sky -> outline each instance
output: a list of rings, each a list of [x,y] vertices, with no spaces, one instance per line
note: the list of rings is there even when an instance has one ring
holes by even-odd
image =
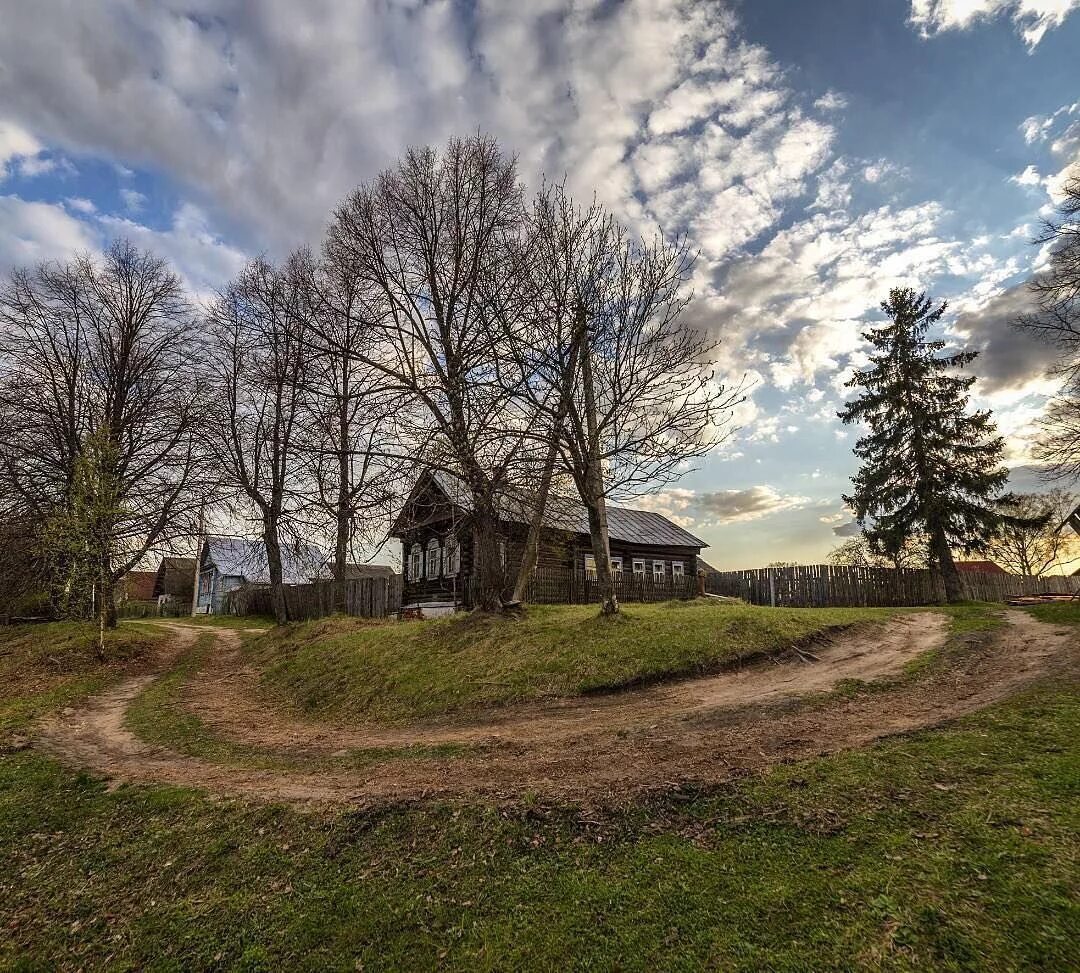
[[[851,450],[859,432],[836,419],[851,371],[866,364],[864,331],[892,286],[913,286],[949,302],[943,335],[978,351],[974,405],[992,409],[1004,436],[1015,490],[1041,488],[1029,451],[1032,429],[1055,386],[1045,376],[1049,352],[1009,326],[1031,300],[1024,283],[1046,260],[1045,248],[1031,243],[1058,196],[1066,168],[1080,157],[1080,0],[756,0],[689,3],[672,0],[482,2],[227,0],[4,1],[0,49],[0,272],[126,238],[170,258],[195,295],[206,299],[255,254],[279,257],[298,244],[318,244],[332,207],[351,189],[393,162],[409,144],[440,144],[453,135],[489,131],[518,156],[524,182],[564,178],[575,193],[597,197],[634,229],[685,232],[699,252],[689,317],[718,341],[717,379],[748,387],[725,443],[673,484],[637,502],[675,518],[711,545],[703,555],[718,568],[754,567],[773,560],[819,563],[852,527],[842,499],[856,464]]]

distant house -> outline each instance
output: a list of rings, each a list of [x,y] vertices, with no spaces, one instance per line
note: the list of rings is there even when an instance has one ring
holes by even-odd
[[[172,602],[179,602],[191,605],[194,587],[195,558],[189,558],[168,556],[162,558],[155,576],[153,596],[161,604]]]
[[[221,613],[226,593],[245,584],[270,584],[269,568],[263,540],[223,536],[209,536],[204,539],[200,553],[198,590],[195,608],[196,613]],[[287,584],[300,584],[329,577],[326,553],[316,546],[302,542],[282,543],[283,582]]]
[[[116,586],[116,597],[118,601],[152,601],[156,577],[156,571],[130,571],[121,578]]]
[[[1009,575],[1007,571],[991,560],[975,560],[971,561],[960,561],[954,562],[958,572],[965,573],[979,573],[1003,575]]]
[[[473,567],[471,532],[467,528],[471,504],[467,490],[459,479],[444,472],[426,471],[418,478],[402,510],[391,527],[390,536],[400,539],[405,572],[402,607],[420,606],[435,614],[463,602],[463,582]],[[616,571],[638,574],[661,580],[697,575],[699,553],[707,544],[666,517],[651,511],[609,505],[607,509],[612,564]],[[576,501],[559,500],[552,504],[538,558],[538,567],[595,573],[586,509]],[[498,543],[507,577],[514,577],[522,558],[528,530],[528,512],[513,502],[502,503]]]

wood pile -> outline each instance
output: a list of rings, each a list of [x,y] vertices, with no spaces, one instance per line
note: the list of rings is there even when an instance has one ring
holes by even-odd
[[[1043,593],[1030,595],[1020,595],[1009,598],[1006,602],[1007,605],[1019,607],[1050,603],[1067,603],[1077,600],[1077,595],[1062,593]]]

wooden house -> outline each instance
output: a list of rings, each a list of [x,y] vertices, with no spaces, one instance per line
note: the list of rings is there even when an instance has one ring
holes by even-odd
[[[191,558],[167,556],[162,558],[155,576],[153,596],[161,604],[175,602],[185,603],[191,606],[194,590],[194,578],[196,559]]]
[[[247,584],[260,585],[270,584],[269,569],[263,540],[222,536],[207,536],[202,543],[199,560],[199,577],[194,612],[215,614],[222,611],[226,593]],[[302,542],[282,543],[283,581],[287,584],[301,584],[329,577],[326,553],[313,545]]]
[[[427,471],[419,477],[389,534],[400,540],[404,573],[403,608],[420,605],[429,615],[448,610],[467,602],[466,580],[472,573],[472,538],[469,523],[470,499],[462,482],[446,472]],[[698,559],[705,542],[662,515],[651,511],[608,505],[609,543],[613,567],[617,571],[662,581],[696,576]],[[563,501],[552,504],[553,512],[547,517],[537,565],[539,570],[562,571],[569,577],[579,572],[586,577],[596,574],[585,508],[580,503]],[[509,594],[521,562],[528,531],[528,512],[519,504],[508,502],[501,504],[498,544]]]
[[[117,583],[115,593],[118,602],[137,601],[149,601],[153,599],[153,591],[157,573],[150,571],[128,571]]]

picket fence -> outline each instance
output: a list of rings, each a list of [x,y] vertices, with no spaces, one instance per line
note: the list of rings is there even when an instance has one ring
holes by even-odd
[[[344,581],[343,606],[346,615],[369,618],[383,618],[398,614],[401,606],[402,585],[400,575],[392,578],[367,578]],[[334,582],[329,581],[285,586],[284,590],[289,617],[294,620],[308,620],[327,616],[337,610]],[[269,587],[264,585],[247,585],[228,592],[224,600],[224,609],[227,614],[246,616],[273,614]]]
[[[943,602],[945,594],[943,583],[927,569],[870,568],[824,565],[801,566],[707,573],[705,577],[706,593],[738,597],[752,604],[782,607],[876,607],[929,605]],[[1014,596],[1052,593],[1075,594],[1080,588],[1080,578],[1061,576],[1023,576],[1007,574],[962,572],[960,576],[966,599],[1001,603]]]

